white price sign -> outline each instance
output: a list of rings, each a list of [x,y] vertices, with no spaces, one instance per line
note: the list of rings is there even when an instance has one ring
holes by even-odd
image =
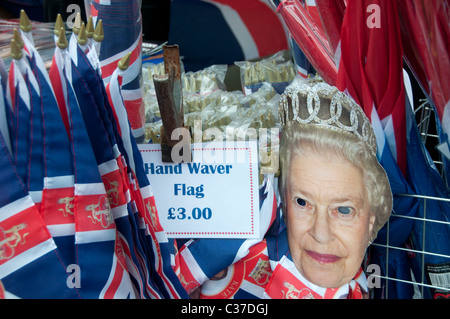
[[[238,141],[234,142],[222,142],[196,143],[192,145],[193,160],[189,163],[163,163],[161,159],[161,146],[157,144],[138,144],[143,159],[144,167],[153,190],[160,221],[166,233],[169,238],[255,238],[259,236],[259,202],[258,179],[258,154],[256,141]]]

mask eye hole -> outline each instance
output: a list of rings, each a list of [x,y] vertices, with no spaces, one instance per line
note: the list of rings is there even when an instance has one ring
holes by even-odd
[[[300,198],[297,198],[296,201],[299,206],[304,207],[308,204],[307,203],[304,199]]]
[[[339,206],[337,210],[340,214],[347,215],[351,214],[352,210],[352,208],[351,207],[343,206]]]

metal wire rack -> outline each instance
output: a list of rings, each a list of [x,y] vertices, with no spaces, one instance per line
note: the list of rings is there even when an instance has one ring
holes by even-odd
[[[393,285],[388,282],[394,282],[398,285],[412,285],[408,288],[413,292],[412,299],[418,299],[441,298],[450,298],[450,255],[440,253],[438,249],[431,249],[426,241],[435,240],[435,236],[433,224],[439,225],[442,227],[450,227],[450,221],[444,218],[440,220],[431,218],[429,209],[433,206],[432,203],[440,202],[446,205],[450,205],[450,198],[445,198],[429,196],[405,194],[398,194],[393,196],[414,198],[418,203],[421,214],[418,216],[410,216],[393,212],[391,219],[387,222],[387,226],[386,244],[373,243],[372,245],[381,248],[386,254],[385,258],[386,262],[381,272],[383,275],[374,274],[374,276],[379,278],[384,283],[380,288],[382,291],[380,299],[391,299],[391,295],[398,295],[389,291]],[[439,141],[438,136],[435,131],[436,127],[434,110],[427,99],[421,101],[420,105],[414,110],[417,124],[422,140],[442,178],[444,179],[442,156],[435,148]],[[416,245],[410,244],[400,244],[392,243],[390,236],[391,230],[390,231],[391,224],[396,218],[403,219],[406,223],[412,223],[417,227],[421,227],[421,238],[414,238]],[[396,274],[390,273],[389,260],[389,255],[403,252],[417,261],[417,266],[414,273],[412,266],[410,270],[410,276],[404,276],[404,278],[399,278]],[[443,271],[432,272],[428,271],[430,266],[427,262],[428,259],[434,257],[440,260],[439,266]],[[411,237],[408,242],[412,243]]]
[[[430,294],[423,290],[427,288],[432,290],[441,291],[441,295],[445,295],[450,294],[450,274],[426,274],[426,256],[431,256],[440,257],[445,261],[444,264],[450,264],[450,255],[442,254],[427,250],[427,237],[433,235],[426,232],[428,223],[436,223],[450,227],[450,222],[430,219],[427,215],[427,206],[430,201],[435,201],[450,202],[450,199],[418,195],[400,194],[399,196],[412,197],[418,199],[423,207],[424,217],[418,217],[402,215],[393,213],[391,218],[399,218],[412,220],[422,224],[423,230],[421,241],[421,246],[423,249],[419,250],[403,245],[399,246],[391,243],[389,238],[390,230],[390,221],[386,224],[387,230],[387,244],[383,244],[373,243],[372,245],[385,248],[387,262],[383,270],[384,276],[377,276],[381,279],[386,281],[394,281],[405,284],[412,285],[414,292],[413,299],[425,299]],[[414,255],[420,262],[420,272],[419,276],[415,275],[411,272],[411,279],[407,280],[395,277],[395,275],[389,273],[389,255],[394,250],[403,251],[410,255]],[[389,285],[384,283],[383,288],[383,299],[390,299]]]

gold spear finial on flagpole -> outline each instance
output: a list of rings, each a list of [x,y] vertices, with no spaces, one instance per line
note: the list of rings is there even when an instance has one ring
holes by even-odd
[[[121,70],[126,71],[129,66],[130,61],[131,57],[131,52],[128,52],[118,63],[118,68]]]
[[[77,36],[78,35],[81,28],[82,23],[81,19],[81,15],[80,12],[78,12],[75,19],[72,30],[73,30],[73,34],[74,32]]]
[[[98,20],[94,33],[94,40],[97,42],[102,42],[104,38],[104,33],[102,19]]]
[[[89,16],[89,17],[88,21],[86,25],[86,29],[87,37],[89,38],[93,38],[94,36],[94,29],[92,16]]]
[[[60,30],[57,44],[58,48],[62,49],[62,50],[67,48],[68,44],[68,43],[67,39],[65,35],[65,31],[64,27],[61,27]]]
[[[10,54],[12,58],[16,60],[20,60],[23,56],[22,50],[19,45],[18,45],[14,39],[12,39],[11,42],[11,52]]]
[[[22,49],[24,48],[24,43],[22,38],[19,32],[16,28],[14,28],[13,33],[13,38],[15,42],[21,50]]]
[[[55,24],[54,33],[56,36],[59,36],[61,27],[62,28],[64,28],[64,23],[62,19],[61,14],[59,14],[58,12],[57,17]]]
[[[32,30],[32,26],[31,22],[28,17],[25,11],[22,9],[20,12],[20,18],[19,23],[21,30],[25,32],[29,32]]]
[[[85,45],[87,42],[87,34],[85,26],[84,22],[83,24],[82,22],[77,39],[77,42],[81,45]]]

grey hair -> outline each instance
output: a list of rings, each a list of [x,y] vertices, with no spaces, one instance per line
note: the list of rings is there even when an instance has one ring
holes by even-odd
[[[385,171],[369,148],[366,143],[356,136],[348,132],[334,130],[318,125],[306,124],[302,124],[296,121],[290,121],[285,124],[282,131],[280,147],[280,168],[279,187],[283,202],[285,202],[286,187],[289,179],[289,172],[293,156],[313,152],[317,154],[329,157],[331,159],[340,156],[347,160],[362,170],[368,196],[371,214],[375,214],[375,222],[372,229],[371,240],[375,239],[379,230],[381,229],[388,219],[392,210],[393,201],[390,185]]]

